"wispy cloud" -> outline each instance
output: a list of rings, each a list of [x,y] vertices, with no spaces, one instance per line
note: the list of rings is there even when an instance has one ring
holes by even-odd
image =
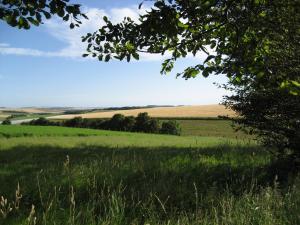
[[[81,43],[81,37],[89,32],[93,32],[100,27],[104,25],[103,16],[107,16],[115,23],[122,21],[126,17],[131,17],[133,20],[138,21],[139,15],[144,13],[147,9],[146,7],[139,11],[137,6],[130,6],[132,7],[120,8],[113,8],[109,10],[105,10],[96,8],[85,8],[84,10],[89,18],[89,20],[83,20],[81,26],[75,29],[70,29],[67,23],[62,23],[61,20],[54,18],[50,20],[46,21],[44,25],[48,33],[57,40],[65,43],[65,47],[56,51],[45,51],[37,49],[17,47],[12,46],[7,43],[0,43],[0,54],[5,55],[29,56],[42,57],[61,57],[77,59],[82,59],[82,55],[85,51],[86,47],[86,43]],[[161,60],[170,56],[168,54],[164,56],[157,54],[141,54],[140,61],[154,61]],[[201,54],[195,57],[202,60],[204,56]],[[187,56],[192,58],[192,55]]]

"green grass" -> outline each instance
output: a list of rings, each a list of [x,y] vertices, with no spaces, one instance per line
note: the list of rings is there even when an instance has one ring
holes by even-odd
[[[232,122],[228,120],[222,120],[214,119],[216,120],[208,119],[201,119],[203,120],[197,119],[198,120],[190,119],[179,120],[175,120],[179,123],[182,130],[182,135],[187,136],[206,136],[204,137],[210,136],[215,137],[236,138],[240,139],[249,138],[254,138],[240,131],[236,132],[232,126]]]
[[[86,225],[101,224],[123,225],[158,224],[180,225],[213,224],[300,224],[299,210],[300,206],[299,180],[292,180],[282,174],[272,166],[272,156],[254,142],[216,137],[204,137],[155,135],[82,129],[81,131],[94,136],[80,136],[78,129],[57,127],[35,127],[25,126],[19,131],[20,126],[0,126],[0,131],[6,136],[10,133],[10,138],[0,137],[0,194],[7,198],[0,207],[4,212],[10,202],[12,209],[5,217],[0,215],[0,224],[33,224],[35,216],[38,224],[82,224]],[[15,190],[19,183],[22,196],[20,200],[16,199]],[[33,204],[36,210],[30,213]],[[31,136],[26,136],[29,132]]]
[[[33,143],[38,144],[44,144],[52,146],[59,146],[69,148],[83,145],[85,146],[94,145],[98,145],[110,147],[132,147],[130,146],[139,147],[207,147],[219,145],[238,143],[242,144],[246,143],[249,145],[254,145],[255,141],[239,141],[235,139],[230,139],[219,137],[207,137],[185,136],[177,136],[152,134],[125,132],[120,132],[112,131],[77,128],[42,126],[28,126],[12,125],[8,126],[0,125],[0,138],[0,143],[1,149],[7,149],[24,144],[29,145]]]
[[[7,137],[15,137],[32,136],[36,136],[34,137],[41,136],[89,136],[100,135],[105,133],[107,133],[102,131],[90,129],[72,128],[62,127],[48,126],[50,127],[41,126],[37,126],[15,125],[10,125],[6,126],[4,125],[0,125],[0,136]]]

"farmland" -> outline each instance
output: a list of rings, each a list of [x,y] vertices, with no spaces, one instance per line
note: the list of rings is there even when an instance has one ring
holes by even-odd
[[[200,106],[188,106],[166,107],[144,108],[137,109],[123,110],[112,110],[101,112],[86,113],[82,114],[68,115],[62,115],[51,117],[53,119],[69,119],[74,117],[79,116],[83,118],[111,118],[114,114],[118,114],[118,113],[122,114],[126,116],[136,116],[142,112],[146,112],[152,117],[195,117],[193,118],[202,117],[215,117],[228,115],[231,116],[235,116],[234,112],[227,110],[224,106],[220,105],[202,105]]]
[[[202,118],[195,119],[191,118],[183,119],[178,118],[180,119],[176,119],[181,128],[181,135],[186,136],[201,136],[208,137],[206,136],[215,137],[233,138],[248,139],[254,139],[253,135],[252,137],[240,131],[236,132],[233,126],[233,125],[232,121],[228,120],[208,119],[200,119]]]
[[[213,136],[207,137],[158,135],[57,127],[0,126],[0,184],[0,194],[7,198],[6,208],[9,203],[13,206],[11,211],[5,211],[4,202],[1,209],[7,214],[0,219],[0,223],[5,224],[36,224],[231,224],[299,224],[300,197],[299,188],[300,183],[296,180],[293,187],[286,188],[287,179],[274,169],[272,156],[254,141],[239,141],[234,138]],[[222,131],[226,131],[225,125]]]

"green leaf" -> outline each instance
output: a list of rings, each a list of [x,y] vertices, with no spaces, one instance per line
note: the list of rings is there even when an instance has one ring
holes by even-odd
[[[29,22],[30,22],[36,26],[40,25],[39,24],[39,21],[36,20],[31,17],[27,18]]]
[[[139,60],[139,54],[136,53],[132,53],[132,56],[135,58],[133,59]]]
[[[46,19],[50,19],[51,18],[51,14],[49,12],[42,10],[44,11],[42,11],[44,15],[46,18]]]
[[[111,56],[110,55],[106,55],[105,58],[105,62],[108,62],[111,58]]]
[[[130,58],[131,58],[129,53],[126,57],[127,62],[130,62]]]
[[[212,59],[216,57],[214,55],[210,55],[205,59],[204,64],[211,60]]]

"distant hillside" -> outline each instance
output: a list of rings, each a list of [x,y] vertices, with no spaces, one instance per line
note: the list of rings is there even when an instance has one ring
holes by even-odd
[[[115,110],[99,112],[84,113],[80,114],[64,115],[55,116],[50,118],[61,119],[69,119],[78,116],[85,118],[110,118],[115,114],[120,113],[126,116],[136,116],[142,112],[148,112],[150,116],[155,117],[215,117],[228,115],[233,116],[236,114],[232,111],[227,109],[222,105],[216,105],[210,105],[188,106],[165,107],[147,108],[143,108],[124,110]]]

